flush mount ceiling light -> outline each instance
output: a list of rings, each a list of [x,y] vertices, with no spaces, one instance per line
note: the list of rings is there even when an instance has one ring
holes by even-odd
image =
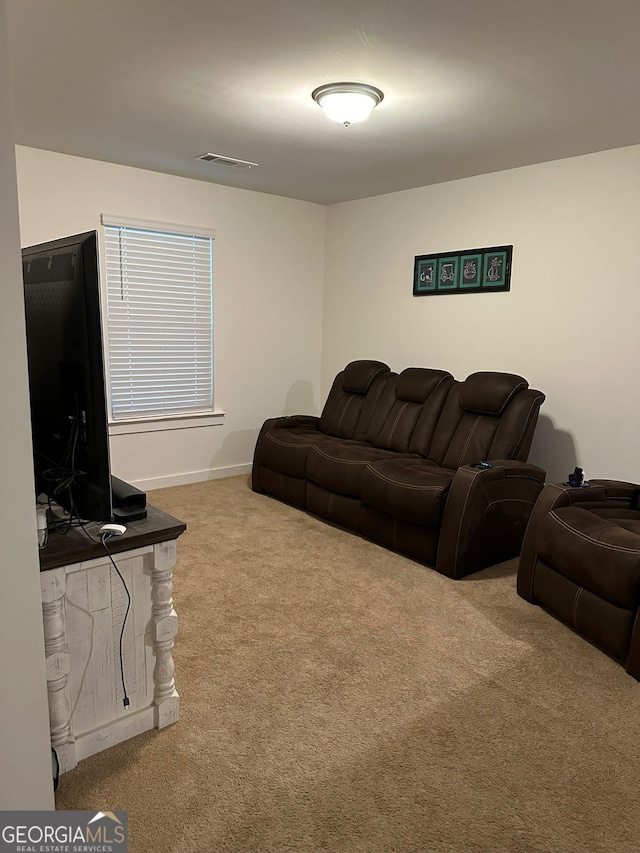
[[[312,97],[324,110],[328,118],[346,126],[366,119],[372,111],[384,98],[383,91],[364,83],[338,83],[326,84],[315,89],[312,93]]]

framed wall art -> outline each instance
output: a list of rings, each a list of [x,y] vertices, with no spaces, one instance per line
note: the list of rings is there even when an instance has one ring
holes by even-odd
[[[510,291],[510,285],[513,246],[509,245],[416,256],[414,263],[413,295],[416,296],[458,293],[485,293]]]

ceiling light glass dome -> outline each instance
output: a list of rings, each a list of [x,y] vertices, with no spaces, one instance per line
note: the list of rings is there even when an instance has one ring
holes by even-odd
[[[370,85],[358,83],[335,83],[321,86],[312,91],[312,97],[323,109],[328,118],[346,126],[362,121],[368,117],[372,111],[384,98],[382,91]]]

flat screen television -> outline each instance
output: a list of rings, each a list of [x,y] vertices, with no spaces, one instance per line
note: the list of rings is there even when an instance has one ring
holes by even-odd
[[[105,380],[101,325],[98,245],[98,232],[92,231],[22,249],[28,361],[36,494],[43,493],[67,510],[70,516],[89,521],[111,521],[113,516]]]

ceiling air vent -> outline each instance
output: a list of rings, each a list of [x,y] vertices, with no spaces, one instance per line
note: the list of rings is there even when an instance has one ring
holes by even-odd
[[[205,153],[195,158],[195,159],[214,164],[236,169],[250,169],[259,165],[254,162],[239,159],[213,153]]]

